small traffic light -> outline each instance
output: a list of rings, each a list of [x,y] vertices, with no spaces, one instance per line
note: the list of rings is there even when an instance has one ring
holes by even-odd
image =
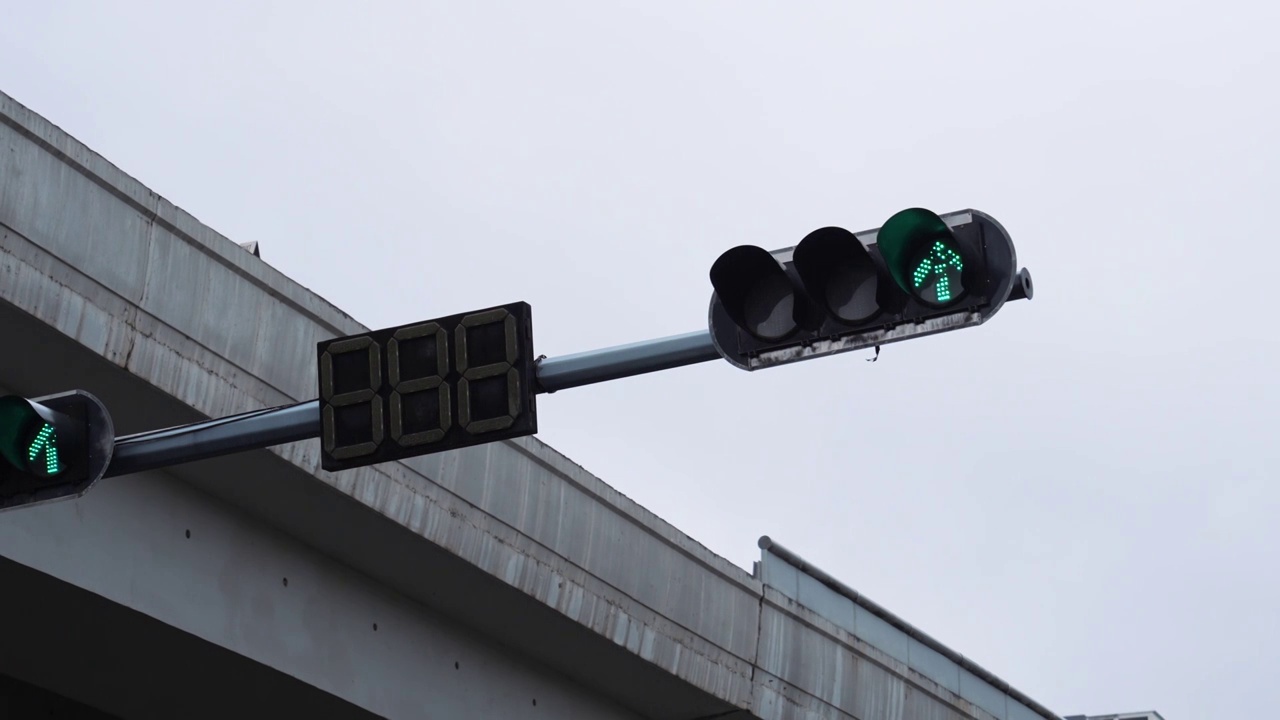
[[[1015,247],[1005,229],[992,217],[972,209],[940,216],[916,207],[896,214],[878,229],[854,233],[838,227],[826,227],[810,233],[797,246],[769,252],[756,246],[738,246],[723,253],[711,267],[710,276],[714,290],[709,316],[710,334],[719,354],[737,367],[752,370],[978,325],[993,316],[1006,300],[1032,297],[1030,273],[1017,269]]]
[[[98,399],[86,391],[77,390],[31,399],[15,396],[0,397],[0,511],[48,501],[78,497],[102,476],[110,462],[114,447],[114,427],[108,412]]]
[[[317,347],[323,469],[335,471],[533,434],[537,431],[535,370],[530,305],[517,303],[320,342]]]

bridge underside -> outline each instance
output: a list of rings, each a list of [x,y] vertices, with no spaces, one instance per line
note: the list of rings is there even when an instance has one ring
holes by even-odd
[[[60,711],[52,716],[141,718],[314,717],[361,720],[377,716],[292,677],[78,587],[12,561],[0,557],[0,614],[4,628],[0,648],[0,672],[22,683],[0,682],[0,710],[27,711],[5,717],[34,717],[37,710]],[[23,687],[24,682],[48,692],[42,693]]]

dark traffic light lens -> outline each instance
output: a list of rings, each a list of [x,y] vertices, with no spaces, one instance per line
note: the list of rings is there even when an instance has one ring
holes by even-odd
[[[799,326],[796,302],[796,288],[782,266],[768,251],[755,246],[743,245],[724,252],[712,266],[710,273],[711,282],[726,313],[738,327],[760,340],[769,341],[779,340],[793,333]]]
[[[878,278],[873,266],[856,267],[851,264],[832,269],[825,290],[825,301],[830,312],[844,322],[860,322],[874,316],[880,309],[877,299]]]
[[[794,266],[809,296],[820,302],[828,313],[844,323],[857,323],[867,320],[881,311],[878,273],[871,256],[854,234],[840,227],[825,227],[812,232],[803,239],[794,250],[793,257]]]
[[[757,337],[766,340],[776,340],[784,337],[797,328],[794,318],[794,305],[795,299],[792,285],[785,275],[772,275],[760,279],[744,297],[743,312],[746,330]]]
[[[913,295],[925,303],[939,307],[948,305],[959,300],[963,295],[965,290],[962,279],[964,268],[964,263],[956,242],[949,238],[936,238],[921,247],[909,265],[910,275],[909,279]]]

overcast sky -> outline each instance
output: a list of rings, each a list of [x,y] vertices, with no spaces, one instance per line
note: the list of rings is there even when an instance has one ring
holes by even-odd
[[[1280,700],[1280,509],[1276,308],[1280,172],[1280,4],[1255,2],[633,2],[10,2],[0,12],[0,88],[236,242],[260,241],[263,259],[375,329],[522,299],[533,305],[536,351],[552,356],[705,328],[711,262],[734,244],[788,247],[819,226],[872,229],[903,207],[986,210],[1005,224],[1036,281],[1036,300],[1008,305],[985,326],[887,347],[875,365],[861,352],[749,374],[718,362],[539,397],[540,438],[724,557],[748,569],[765,533],[1062,714],[1159,709],[1168,720],[1271,716]]]

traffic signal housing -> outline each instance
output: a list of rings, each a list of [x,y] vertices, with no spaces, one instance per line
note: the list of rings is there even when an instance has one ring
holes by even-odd
[[[1009,235],[993,217],[974,209],[939,215],[920,207],[897,213],[878,229],[854,233],[839,227],[825,227],[808,234],[797,246],[771,251],[745,244],[724,252],[711,267],[710,276],[714,290],[709,315],[710,334],[719,353],[734,366],[754,370],[979,325],[995,314],[1007,300],[1032,297],[1033,289],[1029,271],[1017,269],[1016,251]]]
[[[80,390],[30,399],[17,396],[0,396],[0,511],[50,501],[78,497],[103,475],[112,457],[115,439],[113,423],[104,405],[90,393]]]

